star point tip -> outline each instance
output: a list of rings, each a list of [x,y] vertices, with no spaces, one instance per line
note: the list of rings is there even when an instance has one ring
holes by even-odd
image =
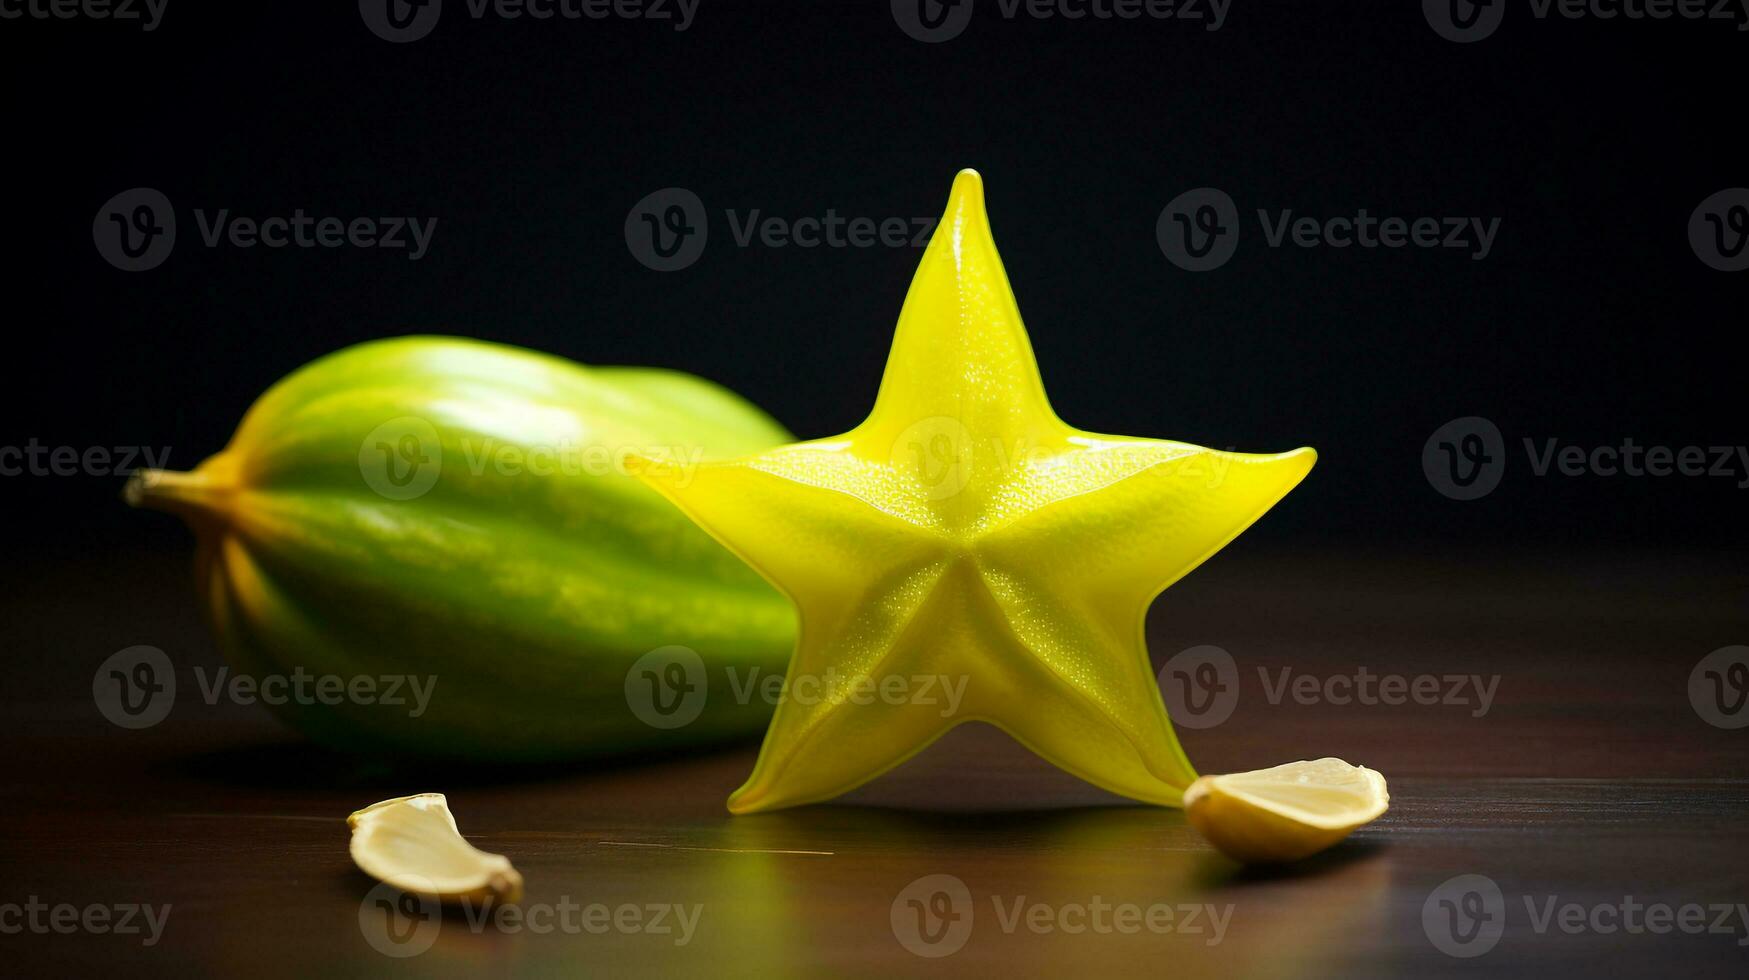
[[[739,788],[731,794],[726,803],[726,807],[729,813],[739,816],[759,812],[763,807],[762,801],[749,783]]]
[[[983,208],[984,193],[982,177],[975,169],[965,168],[957,173],[952,184],[947,212],[951,214],[971,207],[981,212]]]

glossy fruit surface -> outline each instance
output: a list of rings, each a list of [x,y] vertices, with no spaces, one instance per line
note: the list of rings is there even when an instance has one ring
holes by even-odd
[[[821,696],[781,700],[752,775],[727,803],[738,814],[833,799],[898,766],[960,723],[996,725],[1046,760],[1097,786],[1134,799],[1175,807],[1197,774],[1176,739],[1147,651],[1143,620],[1153,599],[1248,528],[1303,479],[1317,458],[1310,448],[1267,454],[1225,452],[1182,442],[1096,433],[1063,423],[1051,404],[991,231],[980,175],[962,170],[903,302],[882,382],[868,418],[846,433],[684,469],[651,465],[639,473],[794,600],[803,626],[787,681]]]
[[[249,410],[228,447],[189,473],[141,471],[128,488],[130,502],[180,513],[198,534],[198,587],[220,644],[237,672],[280,680],[279,713],[321,740],[358,748],[493,760],[538,760],[611,754],[758,733],[772,706],[759,698],[737,698],[727,673],[783,672],[794,638],[794,615],[784,598],[628,471],[628,459],[662,458],[683,470],[702,459],[758,451],[788,441],[790,435],[758,409],[718,385],[674,371],[590,367],[516,348],[452,338],[410,337],[361,344],[319,359],[272,386]]]
[[[1295,762],[1251,772],[1201,777],[1185,792],[1184,803],[1189,821],[1208,840],[1226,855],[1244,863],[1278,863],[1302,859],[1336,844],[1358,828],[1380,817],[1389,807],[1389,794],[1384,778],[1378,772],[1328,757],[1316,760]]]

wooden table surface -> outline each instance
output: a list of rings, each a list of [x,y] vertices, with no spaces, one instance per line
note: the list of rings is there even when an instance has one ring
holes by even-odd
[[[1268,555],[1239,543],[1158,601],[1149,631],[1157,662],[1198,643],[1222,646],[1240,667],[1240,700],[1226,723],[1181,734],[1202,771],[1230,771],[1331,754],[1381,770],[1391,781],[1391,812],[1335,850],[1284,872],[1248,872],[1206,848],[1178,811],[1130,805],[1054,771],[993,730],[967,725],[895,772],[839,803],[732,819],[722,803],[751,767],[751,746],[667,760],[513,773],[402,770],[311,748],[255,707],[194,705],[144,732],[111,727],[91,703],[92,670],[113,651],[144,642],[167,650],[180,666],[218,664],[188,588],[185,554],[100,555],[12,567],[4,599],[12,676],[1,702],[13,746],[0,785],[0,961],[13,976],[61,976],[122,969],[130,976],[640,976],[1145,975],[1187,977],[1561,975],[1744,977],[1749,960],[1749,731],[1709,724],[1689,701],[1689,674],[1711,650],[1749,642],[1749,575],[1742,563],[1698,555]],[[420,791],[442,791],[475,844],[511,856],[526,878],[525,920],[478,924],[455,912],[398,935],[347,856],[346,813],[378,799]],[[1353,677],[1362,666],[1375,675],[1475,675],[1498,684],[1490,703],[1308,705],[1270,695],[1284,668],[1318,678]],[[131,904],[167,909],[157,938],[77,925],[59,933],[47,908],[101,906],[117,917]],[[1686,906],[1699,907],[1704,926],[1679,929]]]

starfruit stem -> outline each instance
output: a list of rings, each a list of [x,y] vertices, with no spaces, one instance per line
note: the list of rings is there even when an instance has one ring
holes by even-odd
[[[235,468],[230,458],[221,453],[208,459],[193,471],[146,468],[134,471],[123,490],[123,499],[130,506],[170,512],[189,520],[210,520],[225,511],[236,488]]]

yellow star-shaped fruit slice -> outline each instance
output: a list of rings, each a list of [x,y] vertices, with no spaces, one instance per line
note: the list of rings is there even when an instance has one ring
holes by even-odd
[[[784,688],[751,778],[728,800],[731,812],[748,813],[826,800],[859,786],[906,760],[959,723],[981,721],[996,725],[1048,761],[1093,784],[1137,800],[1176,806],[1196,775],[1176,739],[1148,660],[1142,622],[1153,598],[1244,530],[1306,476],[1316,457],[1310,448],[1276,455],[1233,454],[1176,442],[1094,434],[1067,426],[1053,413],[988,224],[980,176],[961,171],[905,301],[876,403],[865,421],[848,433],[738,459],[692,466],[647,464],[643,477],[796,602],[801,630]]]

